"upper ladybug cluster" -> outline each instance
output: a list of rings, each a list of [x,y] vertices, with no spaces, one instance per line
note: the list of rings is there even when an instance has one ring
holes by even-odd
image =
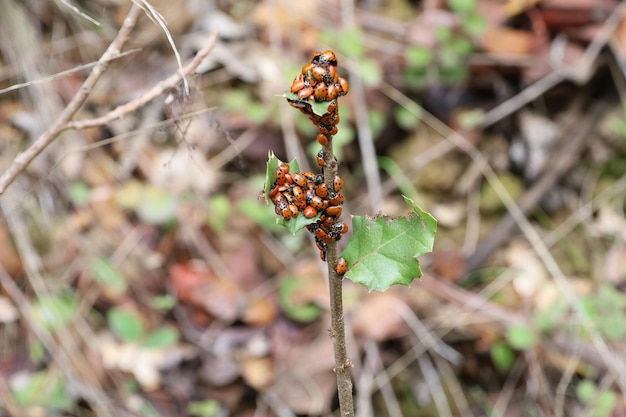
[[[338,175],[334,178],[332,190],[324,182],[323,175],[310,172],[301,172],[291,173],[289,164],[281,163],[276,170],[276,181],[272,184],[269,195],[275,207],[275,212],[286,220],[298,217],[301,213],[307,218],[312,218],[321,213],[320,218],[314,223],[308,225],[307,230],[315,235],[315,239],[320,252],[320,256],[324,261],[326,257],[326,245],[331,242],[339,240],[348,230],[348,226],[339,220],[345,195],[341,192],[344,182]]]
[[[288,100],[291,105],[309,116],[309,118],[318,128],[317,140],[322,146],[326,145],[333,135],[337,133],[337,125],[339,121],[337,98],[348,93],[349,85],[346,79],[339,77],[336,69],[337,60],[333,51],[329,50],[322,53],[318,52],[314,53],[311,61],[303,66],[301,73],[294,79],[290,91],[298,96],[298,100]],[[321,102],[329,102],[327,112],[321,116],[313,112],[310,101]]]

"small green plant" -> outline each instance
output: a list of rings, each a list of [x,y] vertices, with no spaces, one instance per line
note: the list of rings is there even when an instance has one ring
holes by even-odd
[[[408,85],[415,88],[420,88],[433,82],[451,84],[464,80],[468,74],[466,60],[475,49],[471,39],[483,33],[486,27],[486,22],[484,18],[477,10],[476,0],[449,0],[448,5],[451,11],[458,17],[459,23],[457,27],[438,27],[435,34],[437,40],[434,51],[419,45],[414,45],[407,48],[405,55],[407,66],[405,78]]]
[[[394,284],[408,285],[423,274],[416,257],[432,250],[437,223],[435,219],[405,196],[405,200],[411,210],[409,216],[396,219],[381,215],[373,216],[352,216],[352,228],[342,220],[344,196],[343,191],[344,181],[338,174],[338,160],[333,148],[333,138],[338,133],[339,113],[338,99],[349,92],[349,83],[337,74],[337,58],[331,50],[313,54],[312,60],[304,66],[285,96],[291,105],[305,114],[317,129],[317,141],[321,148],[315,156],[320,172],[301,172],[297,161],[282,162],[270,152],[267,167],[264,194],[267,202],[272,201],[278,222],[294,234],[303,229],[313,234],[322,260],[327,262],[330,286],[331,336],[333,340],[339,400],[342,416],[354,416],[350,370],[352,365],[346,353],[342,300],[342,282],[344,276],[367,287],[371,291],[384,291]],[[317,310],[306,310],[307,306],[295,306],[285,300],[294,284],[292,280],[283,285],[281,292],[282,304],[290,306],[290,314],[300,314],[300,319],[309,320],[317,314]],[[340,256],[336,243],[345,236],[350,228],[354,234]]]

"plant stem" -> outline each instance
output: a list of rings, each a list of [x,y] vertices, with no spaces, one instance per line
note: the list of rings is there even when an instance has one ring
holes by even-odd
[[[343,276],[336,273],[338,258],[337,241],[327,244],[326,257],[328,269],[330,296],[331,330],[335,360],[335,371],[337,379],[337,386],[341,416],[354,417],[354,410],[352,390],[351,372],[352,364],[347,357],[345,338],[345,330],[342,294]],[[324,181],[331,191],[333,188],[333,181],[338,172],[338,164],[333,153],[332,136],[328,135],[329,139],[328,144],[323,146],[325,152],[324,175]]]

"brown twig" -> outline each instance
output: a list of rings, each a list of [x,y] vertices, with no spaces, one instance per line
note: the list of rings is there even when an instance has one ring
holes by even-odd
[[[15,157],[12,163],[0,177],[0,195],[4,192],[7,188],[30,163],[66,129],[83,129],[103,125],[134,111],[160,95],[166,90],[173,87],[185,77],[193,72],[213,48],[217,37],[217,33],[212,34],[206,46],[196,54],[192,60],[184,68],[156,85],[140,97],[128,103],[119,106],[102,117],[84,120],[72,121],[74,116],[85,102],[99,79],[108,67],[109,62],[121,55],[121,48],[127,40],[141,12],[141,8],[134,3],[117,35],[110,45],[98,61],[76,94],[57,119],[29,148]]]
[[[352,362],[347,358],[343,304],[342,300],[343,276],[337,273],[338,253],[337,242],[332,242],[327,245],[326,253],[329,281],[331,322],[331,335],[333,342],[335,361],[335,370],[337,378],[338,396],[342,416],[349,417],[354,416],[353,393],[351,377]],[[338,164],[333,151],[332,139],[323,147],[325,153],[324,166],[324,181],[329,189],[334,189],[333,181],[338,172]]]

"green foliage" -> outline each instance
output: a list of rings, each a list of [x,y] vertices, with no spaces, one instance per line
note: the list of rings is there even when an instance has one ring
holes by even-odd
[[[168,326],[164,326],[156,329],[147,335],[143,341],[142,341],[141,345],[148,348],[152,348],[156,349],[163,348],[175,345],[179,339],[179,334],[176,328]]]
[[[225,109],[232,112],[243,112],[247,120],[256,123],[263,123],[268,120],[272,112],[272,108],[266,104],[254,99],[250,93],[241,89],[229,89],[225,96],[222,104]]]
[[[344,29],[337,34],[333,35],[335,40],[338,42],[338,49],[344,54],[352,58],[360,58],[364,57],[366,52],[361,29],[355,25],[354,27],[349,27]]]
[[[626,328],[623,324],[626,320],[626,295],[617,290],[611,285],[601,285],[596,294],[591,294],[582,299],[582,303],[583,311],[595,325],[600,333],[607,338],[611,340],[623,340],[626,336]]]
[[[458,16],[460,24],[456,27],[440,26],[435,29],[435,35],[438,42],[433,52],[421,46],[412,46],[407,49],[405,56],[407,67],[405,74],[406,82],[410,87],[421,88],[433,81],[445,84],[454,84],[466,78],[468,74],[467,59],[474,49],[472,40],[481,35],[487,27],[487,23],[485,19],[477,10],[476,0],[449,0],[448,4],[452,12]]]
[[[166,312],[171,310],[175,306],[176,302],[176,298],[173,295],[168,294],[160,296],[157,296],[152,299],[150,303],[151,308],[160,311]]]
[[[280,281],[279,288],[279,302],[282,309],[288,317],[296,321],[307,323],[315,321],[319,317],[321,310],[317,305],[309,302],[299,302],[298,300],[302,298],[300,295],[306,292],[311,284],[310,280],[305,277],[296,277],[290,276]]]
[[[373,87],[379,84],[382,79],[382,70],[378,62],[372,59],[361,59],[359,62],[359,74],[364,84],[369,87]]]
[[[580,401],[589,405],[590,409],[588,415],[591,415],[595,417],[607,417],[612,416],[617,402],[617,395],[615,391],[607,389],[600,390],[593,381],[587,380],[582,380],[576,388],[576,395]]]
[[[476,8],[476,0],[448,0],[448,4],[450,8],[454,13],[461,14],[467,14],[473,12]]]
[[[121,273],[118,268],[113,265],[109,259],[102,257],[97,257],[92,259],[90,264],[92,272],[97,282],[104,287],[105,287],[115,295],[121,295],[127,290],[127,283],[124,277]]]
[[[396,108],[394,116],[396,121],[400,127],[406,130],[412,130],[416,128],[421,121],[420,114],[417,115],[412,111],[403,106],[401,106]],[[421,114],[421,107],[420,112]]]
[[[141,317],[135,313],[118,307],[110,308],[107,313],[108,324],[111,329],[122,341],[129,342],[137,342],[145,335],[145,329]]]
[[[77,311],[78,303],[74,295],[66,294],[60,295],[45,295],[39,298],[35,303],[33,307],[33,319],[40,325],[50,330],[56,330],[68,324],[72,319]]]
[[[408,198],[404,197],[413,210],[409,216],[396,219],[391,219],[381,215],[373,217],[354,216],[352,221],[353,235],[341,256],[345,258],[349,267],[346,277],[365,286],[371,291],[384,291],[392,285],[397,284],[409,285],[415,278],[419,278],[422,274],[417,256],[432,251],[437,225],[436,221],[431,215],[424,211]]]
[[[66,389],[65,384],[61,376],[51,371],[44,370],[29,375],[27,381],[22,384],[13,384],[14,394],[15,400],[22,406],[37,406],[51,412],[58,411],[70,411],[73,407],[73,401]]]
[[[219,232],[223,231],[226,226],[227,221],[232,211],[232,205],[230,199],[225,194],[216,194],[211,197],[209,202],[210,208],[210,212],[208,217],[208,221],[212,229]]]
[[[188,407],[188,411],[189,415],[200,417],[213,417],[219,414],[220,408],[219,402],[212,400],[206,400],[202,401],[193,401],[189,403]]]
[[[491,346],[490,353],[493,362],[498,369],[504,373],[505,373],[511,370],[515,359],[515,355],[513,351],[506,344],[502,343],[495,343]]]
[[[532,329],[528,327],[523,325],[514,326],[507,328],[506,332],[506,336],[507,340],[511,347],[515,349],[522,350],[529,349],[535,346],[537,342],[537,338],[535,333]]]
[[[90,200],[91,191],[87,184],[83,182],[77,181],[78,182],[73,182],[69,185],[68,192],[70,200],[74,205],[80,207],[84,206],[88,204]]]

